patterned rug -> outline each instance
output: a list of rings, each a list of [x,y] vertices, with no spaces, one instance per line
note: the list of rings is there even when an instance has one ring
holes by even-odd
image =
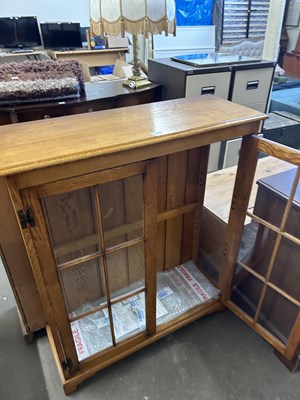
[[[50,60],[44,60],[42,61],[27,61],[20,63],[8,63],[0,65],[0,104],[18,104],[28,102],[45,101],[78,97],[85,95],[85,87],[83,73],[77,60],[56,61]]]

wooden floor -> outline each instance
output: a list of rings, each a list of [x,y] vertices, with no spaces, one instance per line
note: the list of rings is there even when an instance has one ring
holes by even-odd
[[[225,169],[216,171],[208,174],[207,179],[206,190],[204,202],[205,206],[224,221],[228,222],[231,201],[234,184],[234,182],[237,166],[236,166]],[[257,187],[256,183],[258,179],[294,168],[292,164],[286,162],[270,156],[268,156],[258,160],[258,162],[255,177],[248,208],[250,211],[254,206],[256,197]]]

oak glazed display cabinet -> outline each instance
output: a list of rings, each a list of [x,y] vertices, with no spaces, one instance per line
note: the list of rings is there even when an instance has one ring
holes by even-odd
[[[252,183],[258,139],[249,136],[257,133],[265,114],[212,96],[206,96],[143,105],[2,127],[0,137],[2,152],[0,163],[1,184],[7,187],[47,319],[47,331],[66,395],[72,393],[82,381],[114,362],[200,317],[222,309],[227,304],[233,274],[232,265],[243,225],[242,213]],[[219,141],[244,136],[240,164],[232,208],[236,226],[229,222],[228,231],[231,236],[225,245],[223,265],[216,289],[196,266],[201,219],[210,144]],[[293,358],[299,340],[299,317],[292,333],[292,343],[285,347],[275,346],[285,357]]]

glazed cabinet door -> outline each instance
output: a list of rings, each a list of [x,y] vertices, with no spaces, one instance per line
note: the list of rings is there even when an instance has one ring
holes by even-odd
[[[111,358],[128,345],[129,340],[142,341],[146,335],[154,335],[156,328],[155,313],[156,299],[155,258],[154,244],[157,215],[156,214],[156,167],[154,162],[144,162],[46,184],[22,192],[23,205],[34,213],[36,225],[30,228],[32,243],[27,238],[27,245],[31,246],[30,250],[32,265],[46,313],[53,343],[66,378],[81,369],[85,362],[102,357],[104,361]]]
[[[243,138],[241,153],[232,201],[219,280],[224,304],[273,346],[290,369],[297,368],[300,351],[300,271],[299,267],[300,241],[299,213],[300,207],[300,160],[298,151],[258,137]],[[269,161],[281,166],[283,172],[275,174],[270,167],[258,181],[256,160],[262,155],[268,155]]]

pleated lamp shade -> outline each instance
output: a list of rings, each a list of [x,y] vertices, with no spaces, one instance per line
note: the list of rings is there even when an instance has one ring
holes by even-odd
[[[119,35],[124,36],[125,32],[136,35],[141,34],[148,38],[148,33],[158,34],[165,32],[166,35],[171,34],[175,35],[176,21],[175,17],[176,13],[175,0],[90,0],[90,6],[91,28],[95,35]]]

